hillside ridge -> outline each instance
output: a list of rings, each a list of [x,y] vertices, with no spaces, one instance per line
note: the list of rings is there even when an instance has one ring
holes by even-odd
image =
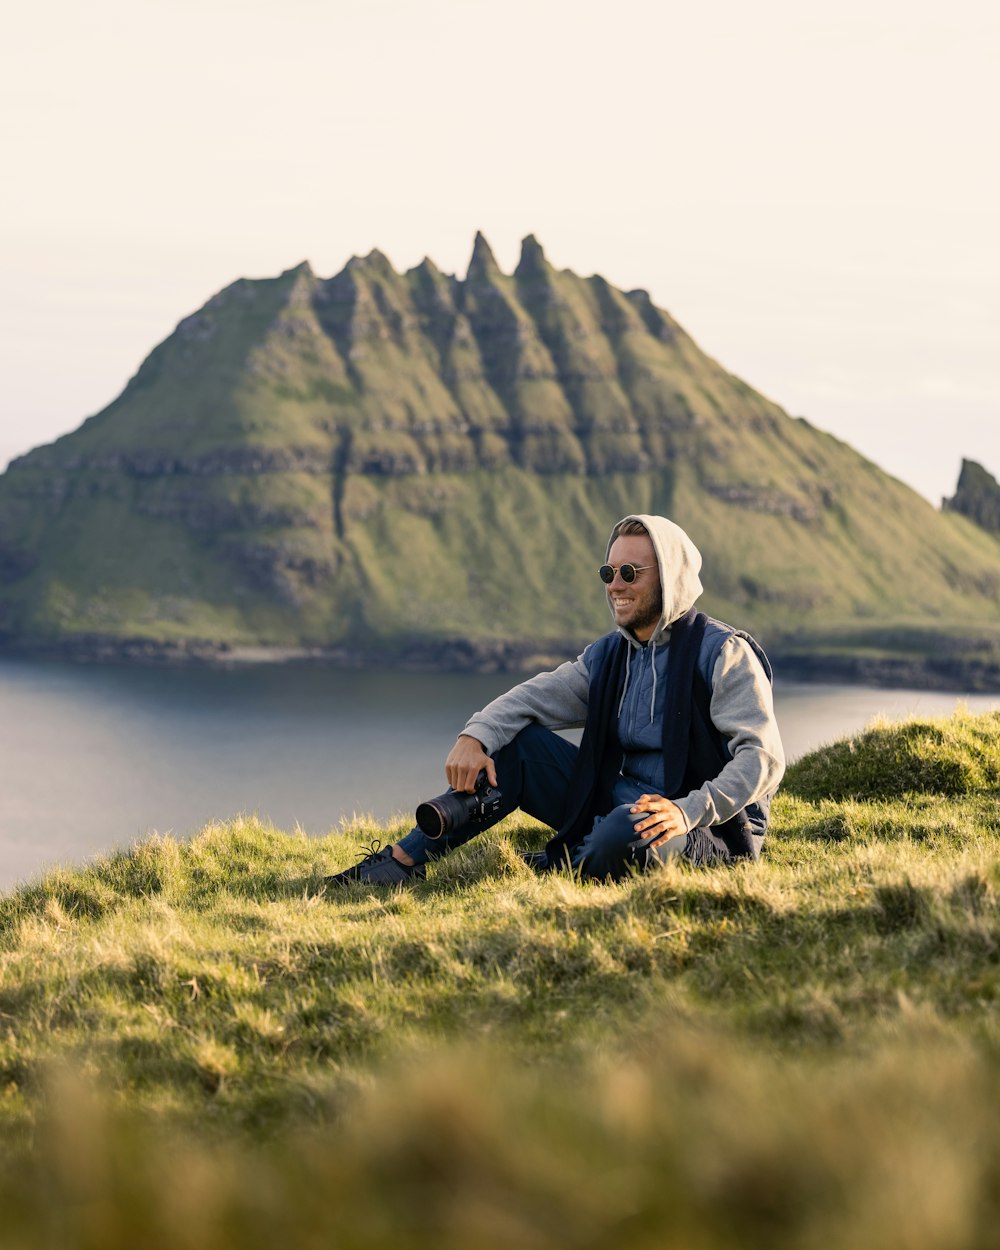
[[[513,274],[502,273],[484,235],[477,234],[465,278],[444,274],[429,258],[402,274],[376,249],[324,279],[304,261],[273,278],[236,280],[211,298],[150,353],[117,399],[70,434],[15,460],[0,478],[0,645],[99,658],[224,658],[263,648],[273,652],[450,665],[456,646],[482,664],[514,664],[534,653],[565,656],[609,626],[605,600],[593,571],[613,522],[630,511],[665,513],[686,527],[705,555],[706,611],[750,628],[809,673],[825,664],[885,673],[941,671],[934,680],[1000,684],[1000,554],[994,540],[953,510],[942,514],[843,443],[784,411],[713,361],[647,293],[553,267],[535,236],[526,236]]]

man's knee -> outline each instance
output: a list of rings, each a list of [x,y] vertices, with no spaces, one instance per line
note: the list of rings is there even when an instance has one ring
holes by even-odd
[[[641,818],[641,814],[632,814],[628,803],[614,808],[596,824],[587,841],[605,851],[619,851],[624,854],[637,837],[634,830],[634,823]]]
[[[573,857],[573,865],[586,877],[602,879],[610,877],[616,879],[627,875],[631,866],[631,846],[635,841],[634,822],[641,817],[632,815],[628,805],[620,805],[598,820]]]

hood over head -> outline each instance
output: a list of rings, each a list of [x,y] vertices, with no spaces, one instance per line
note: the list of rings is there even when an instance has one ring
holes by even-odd
[[[658,565],[663,600],[661,616],[650,641],[660,641],[671,623],[683,616],[694,604],[704,590],[698,573],[702,564],[701,554],[685,531],[664,516],[640,514],[630,514],[619,521],[613,528],[608,542],[606,559],[622,525],[629,520],[639,521],[646,529],[652,542]]]

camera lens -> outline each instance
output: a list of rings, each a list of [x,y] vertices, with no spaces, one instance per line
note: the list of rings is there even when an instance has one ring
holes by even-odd
[[[418,827],[430,838],[437,839],[465,823],[477,811],[477,795],[450,791],[418,805],[415,815]]]

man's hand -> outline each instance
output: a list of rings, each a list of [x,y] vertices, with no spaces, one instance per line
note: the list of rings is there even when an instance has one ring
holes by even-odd
[[[653,841],[648,846],[652,848],[671,838],[686,834],[687,828],[685,818],[679,807],[670,800],[658,795],[643,794],[639,797],[629,810],[632,814],[648,812],[649,816],[634,825],[635,834],[643,840],[653,837]]]
[[[468,735],[462,734],[458,738],[445,762],[445,772],[448,783],[454,790],[470,793],[474,791],[477,778],[480,772],[485,768],[490,784],[494,787],[498,786],[494,760],[486,754],[482,743]]]

